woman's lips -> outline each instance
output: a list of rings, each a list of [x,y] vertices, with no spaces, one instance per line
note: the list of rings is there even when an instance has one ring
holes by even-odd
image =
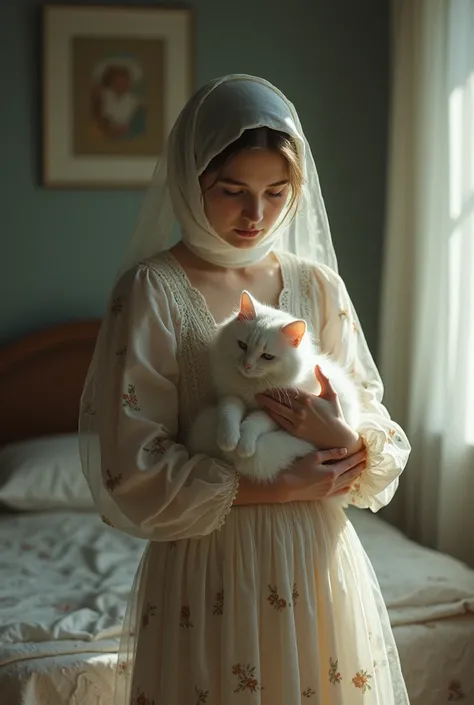
[[[239,236],[249,238],[253,238],[259,235],[262,231],[263,230],[244,230],[236,229],[234,230]]]

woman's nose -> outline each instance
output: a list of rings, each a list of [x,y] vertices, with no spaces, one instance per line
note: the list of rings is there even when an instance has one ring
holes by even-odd
[[[245,205],[243,214],[246,219],[253,223],[258,223],[262,220],[263,216],[263,203],[261,199],[257,198],[249,198]]]

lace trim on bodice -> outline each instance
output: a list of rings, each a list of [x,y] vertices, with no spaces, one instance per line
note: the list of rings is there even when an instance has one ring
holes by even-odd
[[[179,313],[179,327],[177,331],[179,377],[180,415],[179,421],[180,435],[185,434],[197,410],[212,400],[213,393],[207,356],[208,347],[217,325],[201,292],[192,286],[187,274],[171,252],[162,252],[156,259],[147,260],[143,264],[152,268],[159,276],[162,283],[168,291],[169,299],[174,300]],[[315,278],[310,265],[287,253],[276,253],[281,267],[283,288],[279,296],[279,309],[305,319],[317,335],[319,326],[315,319],[317,313],[311,305],[310,287],[314,285]]]

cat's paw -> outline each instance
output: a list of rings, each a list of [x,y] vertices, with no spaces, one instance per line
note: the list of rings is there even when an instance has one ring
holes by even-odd
[[[256,442],[257,438],[252,435],[243,433],[237,446],[236,452],[239,457],[243,459],[252,457],[255,453],[256,449]]]
[[[240,439],[240,432],[239,428],[233,428],[229,426],[225,425],[218,426],[217,441],[218,447],[225,452],[229,452],[234,451],[237,447],[239,443]]]

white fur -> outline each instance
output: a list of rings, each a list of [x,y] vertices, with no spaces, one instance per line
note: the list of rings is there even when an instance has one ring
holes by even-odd
[[[186,444],[192,454],[201,453],[229,462],[242,474],[263,482],[273,481],[279,472],[289,467],[296,459],[316,450],[314,446],[280,429],[258,405],[254,397],[258,392],[295,387],[311,393],[319,392],[314,370],[318,364],[337,392],[346,422],[354,428],[358,423],[359,403],[357,390],[349,374],[337,363],[325,355],[320,354],[307,331],[303,335],[299,344],[294,345],[282,329],[298,320],[288,314],[258,302],[244,292],[240,313],[235,314],[221,325],[210,349],[210,365],[218,404],[204,409],[196,418]],[[273,355],[273,360],[263,359],[262,354]]]

